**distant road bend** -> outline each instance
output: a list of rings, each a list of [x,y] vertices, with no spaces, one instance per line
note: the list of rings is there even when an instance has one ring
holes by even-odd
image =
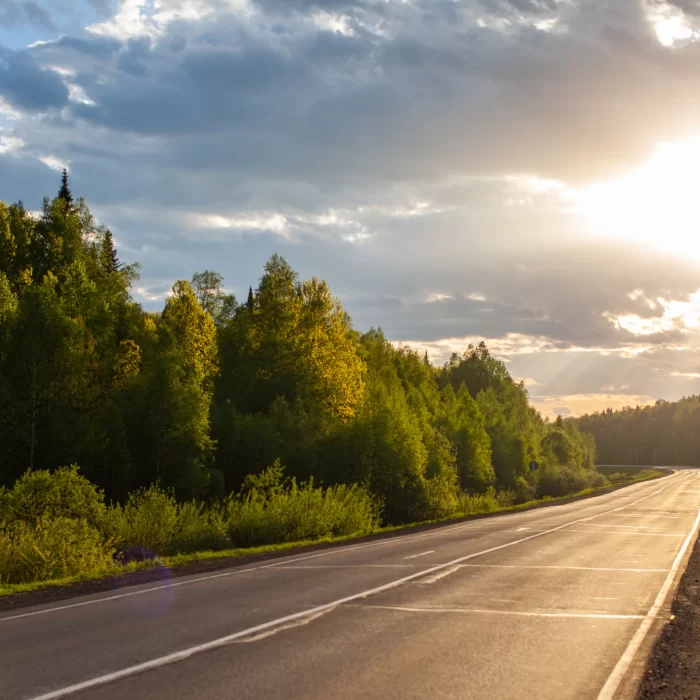
[[[431,531],[284,558],[222,572],[120,590],[0,615],[0,697],[4,699],[169,699],[372,698],[577,699],[608,700],[629,695],[643,653],[659,623],[700,522],[700,471],[680,470],[667,478],[635,485],[595,498],[559,506],[446,526]]]

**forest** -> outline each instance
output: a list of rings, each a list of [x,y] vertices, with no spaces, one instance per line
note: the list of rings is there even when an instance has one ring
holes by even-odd
[[[481,343],[435,368],[426,356],[388,341],[379,328],[360,333],[323,280],[302,280],[280,255],[270,257],[257,280],[236,281],[235,289],[250,287],[244,300],[225,292],[223,276],[209,269],[175,283],[160,313],[145,311],[131,296],[139,265],[120,262],[111,231],[95,221],[83,199],[73,198],[65,171],[57,197],[45,198],[40,215],[34,216],[20,203],[0,205],[0,582],[56,577],[105,562],[127,544],[171,553],[351,534],[389,525],[449,517],[483,507],[525,502],[539,496],[559,496],[606,483],[595,469],[597,435],[605,460],[612,456],[604,417],[549,423],[529,405],[527,391]],[[69,564],[70,553],[50,554],[59,544],[77,551],[79,541],[98,553],[92,564]],[[11,561],[34,561],[35,569],[13,571]],[[541,465],[533,480],[528,465],[533,458]]]
[[[580,429],[595,436],[599,464],[612,465],[693,466],[700,466],[700,396],[688,396],[676,402],[661,400],[650,406],[626,407],[615,412],[611,409],[582,416],[575,421]]]

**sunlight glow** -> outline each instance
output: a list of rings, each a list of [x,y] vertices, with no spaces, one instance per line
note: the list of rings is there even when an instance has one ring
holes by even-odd
[[[644,165],[615,181],[594,184],[577,192],[575,209],[588,220],[594,233],[612,237],[631,239],[642,245],[648,245],[673,253],[679,253],[700,259],[700,238],[697,232],[697,184],[700,174],[700,138],[688,142],[659,144],[654,153]]]
[[[654,301],[647,298],[640,289],[628,295],[632,300],[644,299],[651,309],[661,308],[660,315],[645,317],[631,313],[620,315],[616,315],[606,312],[602,315],[619,329],[625,330],[637,336],[646,336],[675,330],[684,333],[700,328],[700,290],[688,296],[686,301],[676,300],[668,300],[660,297]]]
[[[664,2],[650,18],[650,19],[658,40],[664,46],[670,48],[692,41],[698,38],[698,33],[690,25],[684,14],[680,11]]]

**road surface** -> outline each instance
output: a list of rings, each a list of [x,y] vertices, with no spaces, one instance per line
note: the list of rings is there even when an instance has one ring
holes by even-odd
[[[142,698],[161,700],[302,698],[306,700],[444,698],[564,700],[568,698],[608,700],[631,688],[628,670],[639,666],[639,648],[650,642],[699,523],[700,472],[681,470],[668,477],[575,503],[442,527],[436,530],[300,555],[230,570],[104,593],[0,615],[0,698],[107,700]]]

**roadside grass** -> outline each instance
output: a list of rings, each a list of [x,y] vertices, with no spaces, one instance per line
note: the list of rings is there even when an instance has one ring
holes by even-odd
[[[600,472],[610,481],[610,485],[587,488],[567,496],[551,497],[547,496],[514,505],[499,505],[490,499],[479,496],[465,499],[459,504],[467,507],[447,518],[428,520],[408,524],[375,528],[349,534],[322,537],[249,547],[242,547],[214,550],[207,550],[161,557],[148,561],[109,565],[74,576],[34,582],[15,584],[0,583],[0,598],[49,588],[64,587],[83,582],[123,576],[135,572],[161,567],[173,571],[185,569],[189,565],[210,561],[229,559],[232,567],[236,565],[236,560],[284,552],[289,552],[306,547],[335,544],[370,537],[381,538],[382,535],[404,531],[408,534],[415,529],[423,527],[533,509],[564,501],[578,500],[603,491],[616,490],[621,487],[665,476],[666,472],[659,469],[626,469],[617,468],[599,468]]]
[[[635,483],[655,478],[664,473],[660,469],[619,466],[598,466],[597,471],[607,478],[611,484],[622,484]]]

